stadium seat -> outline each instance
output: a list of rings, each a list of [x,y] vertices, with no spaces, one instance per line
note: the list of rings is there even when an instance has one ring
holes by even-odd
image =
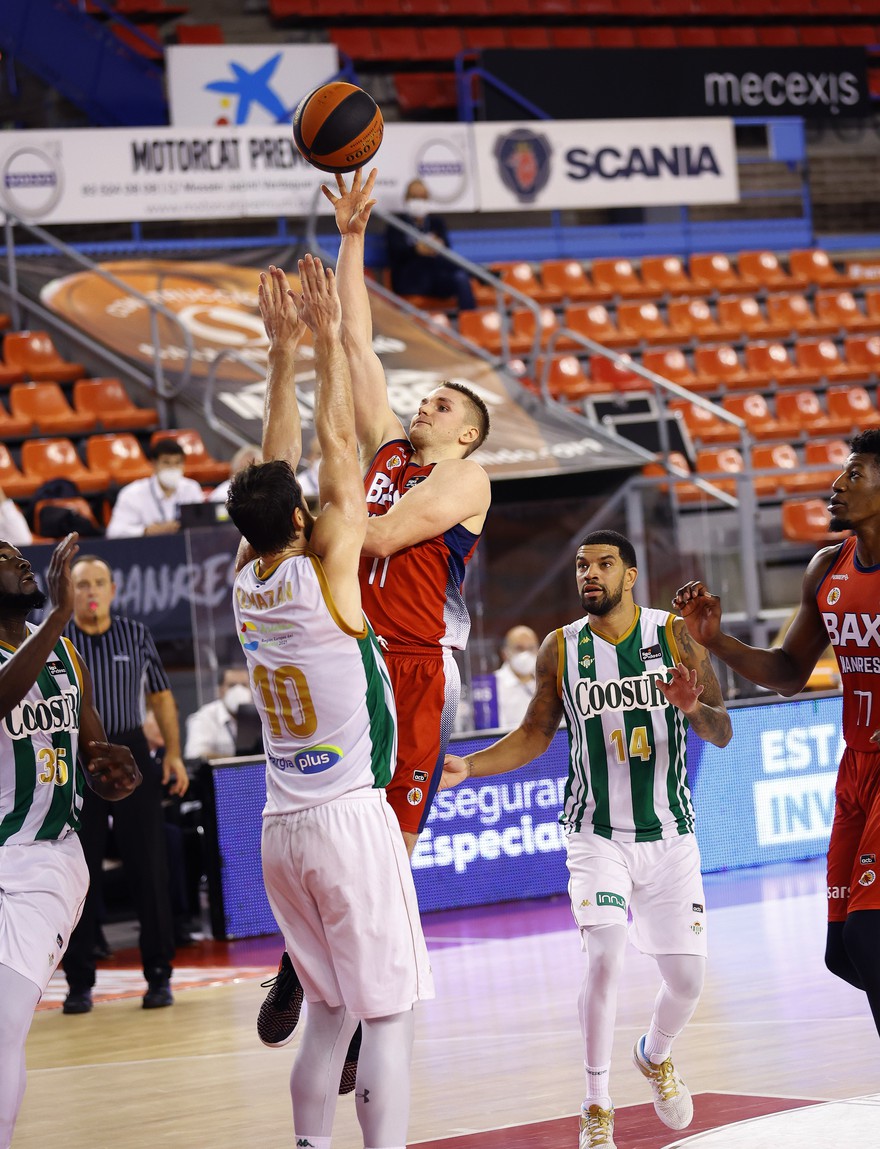
[[[658,455],[654,461],[647,463],[642,467],[641,474],[649,478],[667,478],[670,471],[684,478],[691,473],[689,461],[683,453],[676,451],[670,451],[666,457],[667,467],[664,463],[662,455]],[[667,493],[669,489],[669,482],[662,482],[657,485],[661,493]]]
[[[785,47],[792,46],[797,47],[800,43],[796,28],[789,25],[772,25],[774,26],[760,27],[756,28],[758,44],[762,46]]]
[[[825,48],[839,45],[838,27],[826,24],[806,25],[802,24],[799,29],[801,46]]]
[[[466,48],[480,50],[502,48],[506,47],[506,30],[498,25],[485,25],[487,26],[474,27],[464,26],[463,31]],[[467,15],[473,15],[470,10]]]
[[[806,297],[802,293],[788,292],[768,295],[766,301],[768,320],[782,334],[816,334],[833,330],[836,325],[829,326],[827,321],[823,324],[814,313]]]
[[[454,73],[426,72],[417,73],[394,73],[394,82],[399,110],[406,114],[428,110],[455,109],[457,105],[457,95]]]
[[[150,442],[152,447],[158,440],[171,438],[176,440],[185,451],[185,475],[205,484],[215,484],[229,478],[229,464],[214,458],[208,451],[198,431],[191,429],[164,430],[153,432]]]
[[[724,47],[753,47],[759,44],[756,28],[750,25],[729,25],[720,27],[717,31],[718,44]]]
[[[850,453],[849,446],[845,440],[839,438],[807,442],[804,451],[804,458],[807,466],[825,468],[820,471],[812,472],[804,471],[799,489],[803,492],[816,492],[828,494],[834,481],[843,471]]]
[[[744,286],[747,290],[788,291],[799,290],[807,286],[808,281],[788,274],[782,267],[776,254],[768,250],[740,252],[737,258],[739,273]]]
[[[0,401],[0,440],[6,441],[23,438],[32,433],[34,429],[33,421],[30,416],[18,417],[11,414]]]
[[[847,363],[843,358],[835,342],[829,339],[820,340],[798,340],[795,345],[795,359],[798,364],[806,369],[813,369],[820,373],[820,377],[829,381],[862,379],[863,371],[859,366]]]
[[[746,394],[726,395],[722,398],[722,405],[724,409],[744,420],[749,433],[753,438],[762,439],[790,440],[798,437],[799,428],[797,424],[774,416],[764,396],[755,392]]]
[[[502,317],[496,308],[482,308],[475,310],[461,312],[458,317],[459,334],[495,356],[508,356],[529,354],[533,342],[528,338],[515,335],[511,329],[505,334],[502,327]]]
[[[847,336],[844,341],[845,354],[847,362],[862,369],[864,379],[880,374],[880,336]]]
[[[7,334],[4,338],[4,358],[7,366],[24,372],[27,377],[35,381],[71,382],[87,374],[86,368],[81,364],[66,361],[60,356],[49,335],[42,331],[23,331]]]
[[[673,399],[668,402],[668,409],[681,414],[684,423],[692,439],[699,444],[738,443],[740,439],[740,430],[735,424],[727,422],[709,410],[683,399]]]
[[[764,315],[759,302],[754,296],[727,296],[719,298],[716,305],[719,326],[727,339],[771,339],[787,333],[788,328],[773,323]]]
[[[678,46],[677,36],[675,28],[670,25],[663,26],[653,25],[649,26],[638,26],[634,28],[635,42],[637,47],[658,48],[674,48]]]
[[[629,337],[633,346],[641,343],[652,344],[675,343],[680,337],[671,330],[654,302],[648,301],[635,302],[631,301],[618,303],[616,311],[616,321],[621,334]]]
[[[563,326],[574,333],[585,337],[610,348],[618,348],[630,345],[630,338],[622,334],[612,320],[606,307],[600,303],[570,305],[565,309]],[[584,346],[564,336],[557,341],[557,346],[560,350],[564,348],[573,349],[582,348]]]
[[[817,291],[814,296],[814,304],[817,317],[833,332],[842,331],[850,332],[878,328],[878,321],[867,316],[861,309],[851,290],[831,290]]]
[[[677,29],[677,40],[680,47],[716,48],[719,42],[715,28],[707,26],[685,26]]]
[[[330,38],[339,51],[351,58],[355,62],[373,62],[386,59],[383,47],[375,40],[373,28],[364,27],[345,27],[337,25],[330,30]]]
[[[175,28],[175,36],[178,44],[194,45],[199,44],[222,44],[226,42],[222,25],[217,23],[182,24],[178,23]]]
[[[546,375],[547,391],[551,397],[560,401],[574,403],[589,395],[608,393],[613,389],[609,386],[594,382],[584,371],[580,361],[575,355],[563,355],[536,361],[535,370],[536,381],[540,384]]]
[[[536,320],[535,314],[532,310],[525,308],[511,310],[510,315],[513,338],[518,339],[523,338],[529,340],[529,347],[530,351],[535,349]],[[539,347],[544,347],[552,334],[557,331],[559,326],[556,315],[552,308],[542,306],[539,316],[540,324]]]
[[[753,446],[751,453],[751,464],[753,472],[768,471],[777,473],[755,475],[754,480],[755,494],[760,498],[774,498],[783,496],[799,489],[799,484],[802,478],[801,463],[794,447],[786,443],[768,445]]]
[[[811,389],[804,389],[794,391],[780,390],[776,396],[776,409],[778,417],[797,426],[800,433],[797,437],[809,437],[815,439],[825,436],[844,434],[850,429],[845,421],[831,418],[825,411],[815,390]]]
[[[874,321],[875,329],[880,330],[880,291],[873,290],[871,291],[866,291],[864,295],[867,317]]]
[[[801,386],[812,383],[818,383],[821,377],[813,368],[807,369],[795,363],[785,345],[780,342],[746,343],[745,354],[747,370],[755,386],[768,386],[772,384]]]
[[[872,402],[866,389],[860,386],[850,385],[844,386],[829,387],[826,394],[829,416],[842,424],[848,423],[847,434],[875,427],[880,427],[880,413]]]
[[[430,60],[452,61],[466,47],[465,42],[460,28],[453,26],[438,26],[426,29],[422,39],[422,44],[419,58]]]
[[[507,29],[507,47],[518,49],[530,49],[534,48],[545,49],[551,46],[548,27],[544,26],[527,25],[525,26],[512,26]]]
[[[0,361],[0,387],[5,387],[11,385],[12,383],[24,381],[26,377],[26,372],[21,368],[17,366],[12,366]]]
[[[609,296],[622,298],[647,297],[652,294],[652,289],[646,287],[641,281],[633,264],[627,259],[619,258],[617,259],[593,259],[590,271],[592,281],[596,287],[605,291]]]
[[[551,303],[556,302],[555,292],[546,290],[534,270],[531,264],[525,261],[520,261],[501,266],[496,272],[499,277],[506,284],[539,303]]]
[[[825,500],[818,498],[811,499],[787,499],[783,501],[781,509],[781,521],[783,537],[791,541],[817,543],[831,543],[846,538],[850,532],[830,532],[830,514]]]
[[[692,282],[705,293],[732,293],[746,290],[741,278],[733,267],[728,256],[722,253],[710,253],[706,254],[691,254],[689,261],[689,271]]]
[[[573,303],[607,297],[607,293],[603,293],[595,288],[579,261],[568,259],[564,260],[545,260],[541,266],[541,280],[549,301],[558,302]]]
[[[73,386],[73,405],[78,412],[91,415],[94,420],[107,430],[132,430],[154,427],[159,422],[157,409],[139,407],[132,403],[130,398],[119,379],[110,377],[80,380]]]
[[[684,269],[682,262],[677,256],[669,256],[643,257],[640,262],[640,273],[643,284],[655,294],[672,297],[698,294],[690,277]]]
[[[21,455],[22,461],[22,472],[27,480],[35,480],[35,488],[51,479],[65,478],[75,483],[82,493],[89,494],[106,490],[109,482],[109,475],[105,472],[86,467],[80,459],[71,441],[64,437],[29,440],[23,443]]]
[[[850,286],[852,282],[851,278],[837,271],[827,253],[820,249],[800,249],[789,252],[789,265],[793,276],[813,285],[828,287],[835,286],[839,287]]]
[[[726,493],[736,496],[738,484],[734,476],[744,471],[744,463],[740,450],[731,447],[703,448],[697,451],[695,473]],[[681,502],[709,501],[711,497],[692,484],[684,483],[676,485],[676,494]]]
[[[696,372],[707,386],[711,380],[716,388],[740,388],[754,385],[753,377],[743,366],[735,349],[729,345],[710,346],[699,346],[695,349],[694,360]]]
[[[0,442],[0,487],[7,496],[14,499],[29,498],[43,482],[42,478],[25,476],[16,465],[6,445]]]
[[[642,356],[642,366],[660,376],[690,391],[697,392],[704,389],[701,381],[691,367],[683,351],[677,348],[646,350]]]
[[[608,27],[598,26],[594,30],[594,37],[597,48],[632,48],[636,46],[635,36],[632,28],[619,26]]]
[[[87,464],[92,471],[105,471],[114,485],[122,486],[137,479],[149,477],[153,472],[152,464],[146,457],[135,435],[124,433],[108,433],[90,436],[85,442],[85,451]]]
[[[83,435],[95,430],[96,422],[94,415],[87,413],[78,413],[71,407],[58,383],[46,382],[15,383],[10,389],[9,399],[12,415],[21,420],[27,420],[43,435],[62,435],[66,437]]]
[[[590,48],[594,47],[593,29],[585,25],[575,25],[573,26],[551,26],[550,31],[551,46],[558,48]]]
[[[630,355],[622,354],[622,363],[613,361],[603,356],[597,355],[590,356],[590,377],[595,383],[604,385],[606,389],[617,391],[652,390],[652,384],[641,376],[630,370],[627,364],[632,361]]]
[[[667,305],[667,316],[669,329],[678,341],[695,342],[721,338],[721,331],[708,303],[702,298],[674,300]]]
[[[96,534],[103,534],[103,527],[99,523],[91,507],[86,499],[82,497],[61,498],[41,499],[35,503],[33,515],[35,533],[40,536],[50,538],[60,537],[57,533],[52,531],[49,524],[45,521],[43,512],[48,508],[60,507],[73,511],[82,516],[92,524]]]

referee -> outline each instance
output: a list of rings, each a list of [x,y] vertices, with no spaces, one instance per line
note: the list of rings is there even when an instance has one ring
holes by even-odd
[[[66,629],[91,673],[94,682],[95,702],[111,741],[129,747],[143,775],[143,784],[129,797],[111,804],[88,790],[84,792],[80,836],[90,874],[90,887],[78,926],[74,930],[63,963],[69,990],[63,1009],[66,1014],[88,1013],[92,1008],[92,988],[95,983],[95,937],[109,816],[112,812],[115,838],[137,909],[140,928],[140,947],[147,990],[143,998],[143,1008],[160,1008],[174,1004],[170,986],[174,953],[174,937],[163,810],[163,785],[170,782],[169,793],[182,796],[190,784],[181,756],[177,707],[151,634],[143,624],[110,612],[116,589],[109,566],[100,558],[88,555],[77,558],[72,570],[74,594],[73,618]],[[161,769],[152,758],[143,730],[144,695],[155,714],[167,749]]]

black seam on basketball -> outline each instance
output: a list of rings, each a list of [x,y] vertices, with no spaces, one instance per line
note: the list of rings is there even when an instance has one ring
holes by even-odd
[[[317,156],[325,157],[345,148],[360,138],[367,130],[375,116],[376,110],[375,101],[365,92],[358,90],[345,97],[329,114],[320,127],[310,145],[310,151]]]

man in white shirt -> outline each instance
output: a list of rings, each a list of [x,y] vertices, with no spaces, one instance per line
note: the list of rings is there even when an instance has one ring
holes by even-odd
[[[180,529],[179,508],[183,503],[199,503],[204,501],[204,494],[199,483],[184,476],[185,452],[176,439],[158,439],[153,448],[154,473],[151,477],[134,481],[120,489],[106,533],[107,538],[123,538],[175,533]]]
[[[17,504],[0,488],[0,536],[13,546],[18,547],[30,545],[33,541],[31,532],[24,516]]]
[[[252,704],[252,694],[250,689],[247,668],[226,668],[222,673],[219,684],[218,698],[202,706],[187,719],[184,759],[204,759],[235,756],[236,751],[237,729],[237,714],[242,705]]]
[[[216,502],[225,503],[228,491],[232,478],[240,471],[253,464],[262,463],[262,451],[257,445],[247,444],[240,447],[234,454],[230,463],[230,474],[229,478],[220,483],[208,496],[209,502]]]
[[[494,674],[499,728],[511,730],[519,725],[534,694],[536,681],[536,670],[539,640],[535,631],[524,625],[518,625],[508,631],[501,649],[502,665]]]

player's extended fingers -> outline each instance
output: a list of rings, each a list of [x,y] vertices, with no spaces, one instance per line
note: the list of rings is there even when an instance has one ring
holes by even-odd
[[[363,187],[363,193],[365,197],[369,199],[372,195],[373,189],[377,178],[378,172],[376,168],[372,168]]]
[[[321,190],[322,192],[332,205],[335,207],[339,199],[327,185],[321,184]],[[339,180],[340,176],[337,176],[337,180]]]

